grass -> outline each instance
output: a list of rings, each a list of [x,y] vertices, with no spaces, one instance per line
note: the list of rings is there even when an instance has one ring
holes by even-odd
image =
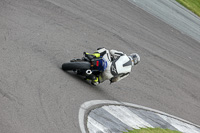
[[[182,132],[170,130],[168,129],[154,128],[140,128],[142,129],[137,129],[127,132],[123,132],[126,133],[180,133]]]
[[[193,12],[197,15],[200,16],[200,0],[175,0]]]

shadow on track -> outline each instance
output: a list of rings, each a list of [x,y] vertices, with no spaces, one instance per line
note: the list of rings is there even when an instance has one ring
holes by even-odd
[[[91,83],[90,85],[89,81],[85,80],[82,76],[77,75],[77,74],[72,72],[64,71],[64,72],[68,74],[75,79],[78,79],[78,81],[82,81],[81,82],[86,84],[91,87]],[[62,68],[61,70],[63,71]]]
[[[106,100],[113,100],[117,101],[121,102],[120,101],[111,95],[110,95],[108,91],[107,92],[105,88],[101,88],[103,87],[101,85],[95,86],[91,85],[89,81],[85,80],[84,79],[83,77],[76,74],[72,72],[70,72],[64,71],[64,72],[69,75],[73,78],[77,80],[86,85],[87,89],[89,89],[89,90],[97,93],[102,95]],[[62,69],[61,70],[63,71]]]

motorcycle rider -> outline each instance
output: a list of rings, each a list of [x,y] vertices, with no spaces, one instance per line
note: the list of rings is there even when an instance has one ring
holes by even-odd
[[[96,86],[97,85],[100,83],[104,82],[106,80],[110,80],[111,83],[119,81],[125,78],[130,74],[132,67],[133,66],[137,65],[140,61],[140,57],[137,53],[133,53],[128,56],[122,52],[120,51],[114,50],[110,50],[110,51],[105,48],[98,48],[96,52],[93,53],[95,54],[90,54],[96,57],[100,57],[100,56],[106,60],[107,62],[107,67],[104,71],[104,72],[99,75],[99,77],[96,77],[92,79],[91,84]],[[89,55],[89,53],[85,53],[85,55]]]

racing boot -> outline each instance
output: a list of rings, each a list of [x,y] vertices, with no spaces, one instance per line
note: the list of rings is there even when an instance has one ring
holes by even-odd
[[[99,78],[97,76],[94,81],[93,79],[91,82],[92,85],[97,86],[99,83],[100,85]]]

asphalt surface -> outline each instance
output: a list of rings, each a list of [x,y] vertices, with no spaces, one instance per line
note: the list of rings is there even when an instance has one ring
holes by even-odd
[[[184,7],[174,0],[155,0],[151,1],[147,0],[127,0],[134,4],[146,11],[165,22],[170,25],[174,27],[183,33],[200,42],[200,19],[197,15],[193,13],[189,10]]]
[[[132,103],[152,108],[183,118],[196,124],[200,125],[200,48],[200,43],[191,38],[136,6],[125,0],[83,0],[79,1],[75,0],[1,0],[0,3],[0,95],[0,133],[45,133],[64,133],[68,132],[79,133],[78,112],[82,103],[91,100],[112,100]],[[65,73],[60,68],[63,62],[68,62],[70,59],[82,57],[82,51],[91,52],[102,46],[111,49],[120,50],[128,54],[136,51],[141,57],[141,63],[133,69],[133,71],[129,77],[117,83],[111,85],[106,82],[97,87],[93,87],[83,80],[72,73]]]

